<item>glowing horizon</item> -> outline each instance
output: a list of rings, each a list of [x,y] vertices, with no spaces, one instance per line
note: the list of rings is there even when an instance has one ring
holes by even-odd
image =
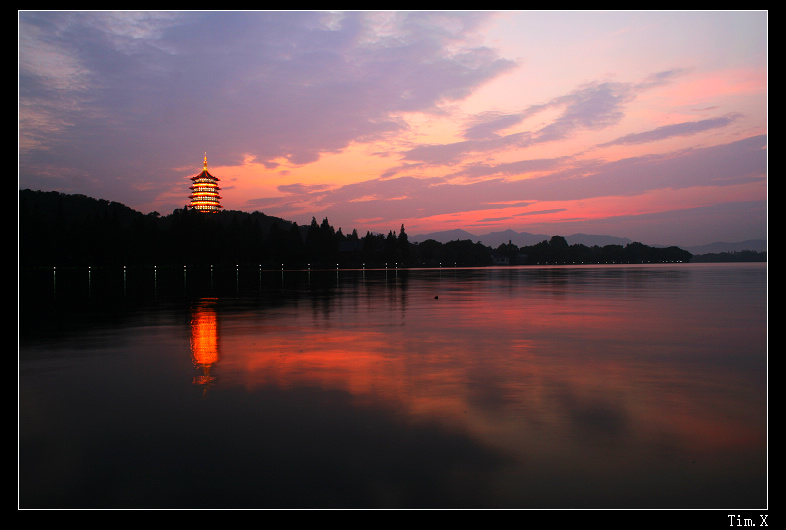
[[[19,187],[83,194],[116,201],[141,211],[167,213],[188,203],[188,180],[199,172],[197,155],[211,152],[211,173],[222,181],[222,209],[263,212],[302,224],[327,217],[336,229],[384,232],[404,225],[410,235],[459,228],[481,234],[512,228],[519,232],[604,233],[656,244],[687,245],[767,238],[767,11],[645,12],[261,12],[19,12]],[[88,28],[99,37],[87,42]]]

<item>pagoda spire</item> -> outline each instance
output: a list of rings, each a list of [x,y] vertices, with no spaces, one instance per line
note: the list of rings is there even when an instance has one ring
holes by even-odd
[[[203,170],[207,171],[207,161],[206,152],[205,150],[203,166]]]

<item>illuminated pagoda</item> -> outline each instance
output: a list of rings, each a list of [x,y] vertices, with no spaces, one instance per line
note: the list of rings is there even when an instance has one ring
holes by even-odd
[[[220,197],[218,193],[220,189],[217,183],[219,179],[213,176],[208,172],[207,165],[207,158],[205,152],[203,171],[199,174],[191,178],[192,182],[190,188],[192,192],[190,196],[191,202],[190,207],[199,211],[206,212],[216,212],[220,210],[221,206],[219,202]]]

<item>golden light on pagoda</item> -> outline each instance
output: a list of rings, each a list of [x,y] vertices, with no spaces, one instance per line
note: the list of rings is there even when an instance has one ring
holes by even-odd
[[[207,165],[207,158],[205,153],[203,165],[203,171],[199,174],[191,178],[192,184],[190,187],[191,193],[189,197],[191,201],[190,208],[204,212],[217,212],[222,208],[219,201],[221,198],[217,192],[221,189],[218,185],[219,179],[208,172]]]

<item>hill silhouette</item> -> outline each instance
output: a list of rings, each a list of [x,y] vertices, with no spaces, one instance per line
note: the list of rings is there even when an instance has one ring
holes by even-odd
[[[421,242],[431,238],[442,243],[458,239],[468,239],[480,242],[485,245],[496,249],[500,244],[511,243],[521,247],[534,245],[544,240],[548,240],[551,236],[544,234],[536,234],[525,232],[517,232],[511,229],[480,235],[474,234],[462,229],[454,229],[410,236],[413,242]],[[677,245],[695,255],[735,253],[751,251],[759,253],[766,253],[767,244],[766,240],[753,239],[740,242],[716,242],[699,246],[689,246]],[[581,244],[588,246],[625,245],[635,242],[627,238],[612,236],[577,233],[564,237],[570,245]]]
[[[21,266],[196,264],[258,264],[269,268],[342,267],[482,266],[500,264],[638,263],[661,262],[689,262],[694,255],[676,246],[658,248],[627,240],[601,245],[576,242],[571,244],[566,237],[530,234],[529,240],[515,239],[523,245],[513,243],[512,230],[496,233],[495,247],[473,240],[477,237],[462,231],[449,233],[447,242],[420,236],[411,241],[402,224],[398,231],[390,230],[385,234],[367,232],[361,238],[355,229],[348,235],[330,225],[326,217],[320,224],[314,217],[308,226],[258,212],[251,213],[229,210],[206,214],[183,207],[163,216],[156,212],[143,214],[117,202],[64,193],[21,190],[19,196],[19,261]]]

